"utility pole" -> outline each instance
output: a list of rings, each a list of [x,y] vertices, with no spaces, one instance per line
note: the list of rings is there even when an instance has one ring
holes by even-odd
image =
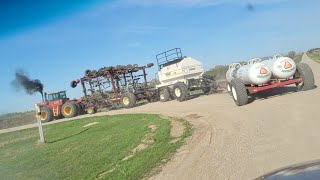
[[[40,120],[41,113],[40,109],[38,105],[35,105],[36,112],[36,116],[39,130],[40,141],[42,144],[46,143],[44,134],[42,125],[41,118]]]

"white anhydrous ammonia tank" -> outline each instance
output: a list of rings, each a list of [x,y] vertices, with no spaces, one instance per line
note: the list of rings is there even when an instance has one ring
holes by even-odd
[[[241,79],[244,83],[245,84],[250,84],[259,85],[267,83],[270,79],[272,74],[270,68],[264,64],[260,62],[250,62],[250,63],[239,67],[237,64],[234,68],[229,68],[230,72],[227,72],[226,77],[227,75],[227,81],[230,82],[233,78],[237,78]]]
[[[235,78],[235,73],[238,68],[240,68],[241,64],[240,66],[240,63],[232,63],[229,67],[228,71],[226,73],[226,78],[229,83],[233,78]]]
[[[259,85],[267,83],[270,79],[272,75],[270,68],[264,64],[263,63],[257,62],[259,63],[249,64],[242,66],[237,70],[236,77],[240,79],[246,84],[252,84]]]
[[[291,58],[287,57],[282,57],[276,56],[272,59],[270,59],[262,61],[262,63],[266,64],[272,71],[272,78],[277,79],[287,79],[291,77],[295,74],[296,70],[296,65],[294,61]]]

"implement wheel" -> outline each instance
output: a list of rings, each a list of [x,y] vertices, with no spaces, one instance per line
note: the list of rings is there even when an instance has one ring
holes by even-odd
[[[87,111],[88,114],[92,114],[96,113],[96,112],[95,108],[91,107],[88,107],[86,111]]]
[[[136,97],[133,93],[129,92],[127,92],[123,94],[120,99],[122,107],[125,108],[131,108],[135,106],[136,104]]]
[[[46,122],[52,121],[54,116],[53,113],[52,109],[48,107],[42,107],[40,111],[40,120],[45,123]]]
[[[74,88],[76,87],[78,83],[75,81],[71,81],[70,85],[73,89]]]
[[[182,82],[177,82],[173,87],[173,92],[174,98],[178,100],[180,102],[187,100],[188,96],[188,90],[186,84]]]
[[[248,102],[248,96],[247,91],[244,84],[241,79],[237,78],[233,79],[232,79],[230,83],[231,87],[231,92],[233,99],[237,106],[239,106],[246,105]]]
[[[71,118],[77,116],[79,112],[77,111],[79,111],[75,103],[76,102],[69,101],[71,102],[66,102],[66,103],[62,105],[62,110],[61,108],[62,115],[66,118]]]
[[[314,74],[313,73],[311,68],[307,64],[303,63],[299,63],[295,66],[297,66],[297,69],[294,75],[294,78],[299,78],[301,77],[303,81],[301,83],[297,83],[296,85],[298,89],[298,90],[303,91],[309,90],[314,88],[315,86]]]

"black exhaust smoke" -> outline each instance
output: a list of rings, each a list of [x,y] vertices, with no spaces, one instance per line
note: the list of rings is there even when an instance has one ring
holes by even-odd
[[[18,90],[19,90],[23,89],[28,95],[32,95],[37,92],[41,93],[43,99],[43,90],[44,86],[39,79],[35,79],[33,80],[28,77],[25,72],[21,70],[17,70],[15,74],[15,78],[11,83],[12,86]]]

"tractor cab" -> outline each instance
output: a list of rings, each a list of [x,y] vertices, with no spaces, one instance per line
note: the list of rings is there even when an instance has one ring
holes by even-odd
[[[46,93],[45,92],[45,97],[46,101],[54,101],[67,99],[66,92],[67,91],[58,91],[60,92]]]
[[[58,92],[44,93],[45,103],[47,103],[52,104],[52,103],[56,105],[61,105],[70,99],[68,97],[67,99],[66,91],[60,91]]]

